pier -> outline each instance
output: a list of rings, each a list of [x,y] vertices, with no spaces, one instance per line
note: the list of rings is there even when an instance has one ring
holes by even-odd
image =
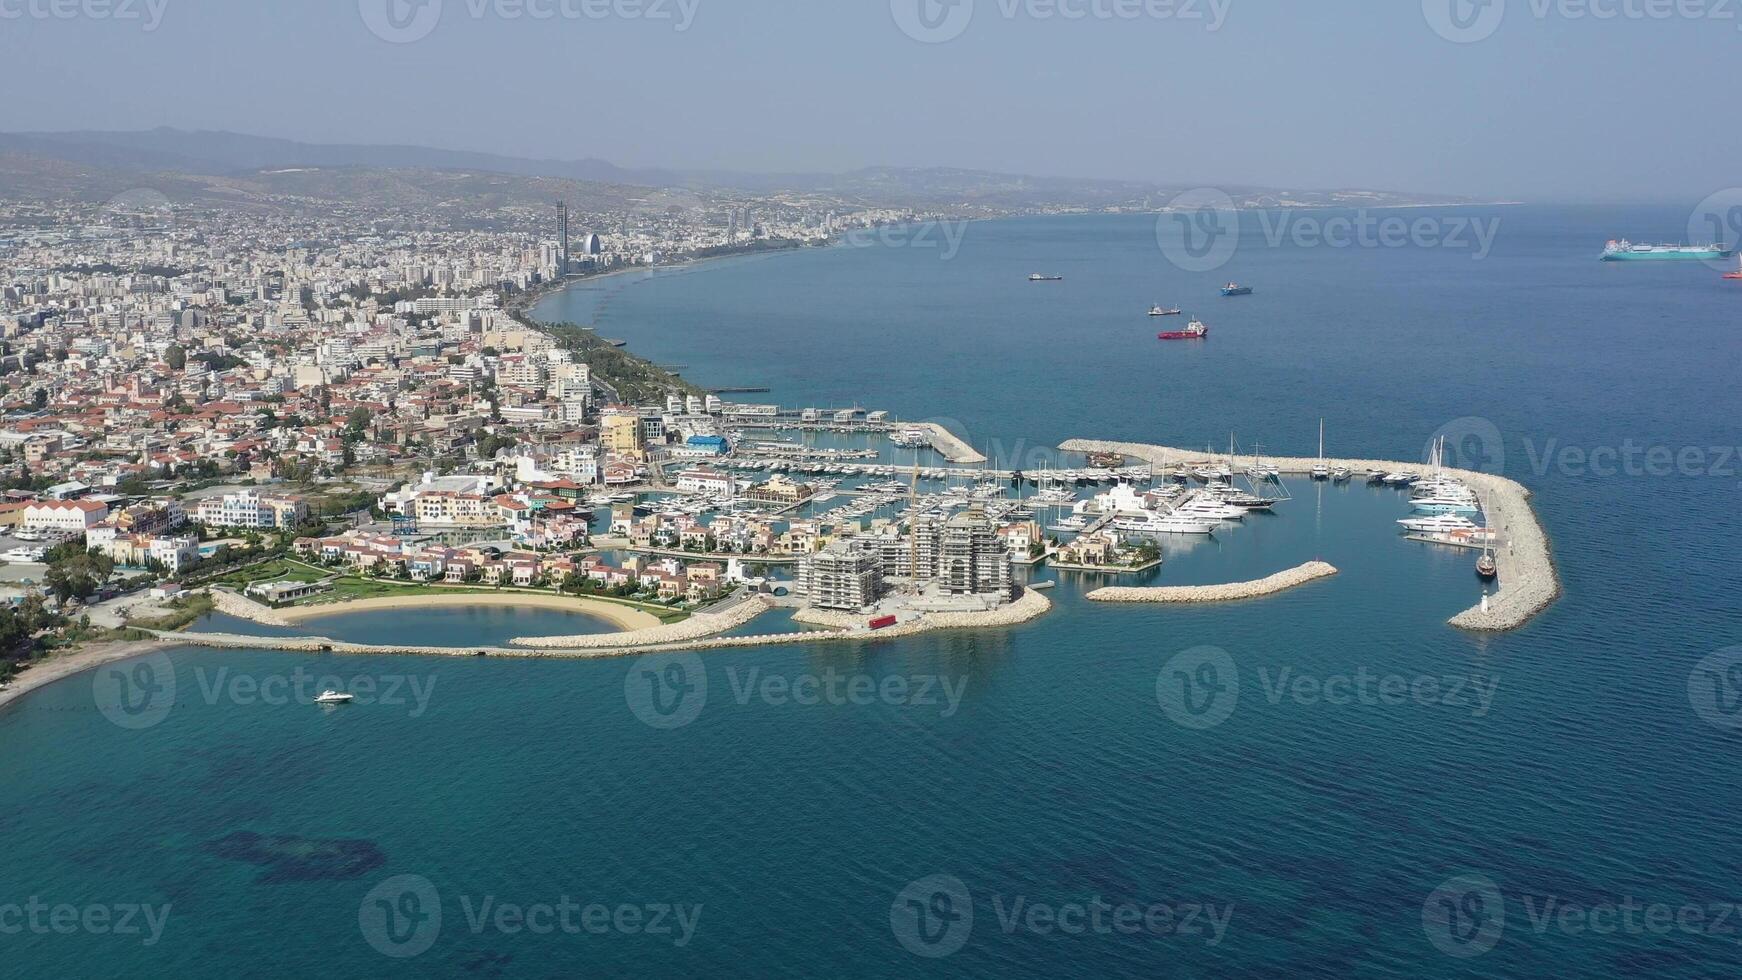
[[[958,438],[941,424],[933,422],[918,423],[916,427],[924,428],[932,433],[932,448],[949,461],[959,463],[982,463],[986,461],[986,457]]]
[[[1529,504],[1530,491],[1515,481],[1492,474],[1447,468],[1441,471],[1462,480],[1480,495],[1489,528],[1501,537],[1493,552],[1499,568],[1499,591],[1448,621],[1455,628],[1481,632],[1499,632],[1520,628],[1554,602],[1563,591],[1546,536]],[[1061,443],[1060,450],[1072,452],[1113,452],[1145,460],[1161,470],[1203,461],[1224,464],[1237,471],[1253,458],[1145,444],[1076,439]],[[1308,475],[1319,463],[1359,471],[1404,472],[1426,477],[1435,471],[1428,463],[1385,460],[1288,458],[1266,456],[1264,461],[1286,474]]]
[[[1146,588],[1112,587],[1092,591],[1085,597],[1093,601],[1117,603],[1203,603],[1236,601],[1262,597],[1302,586],[1319,579],[1339,574],[1338,569],[1323,561],[1314,561],[1255,581],[1212,585]]]

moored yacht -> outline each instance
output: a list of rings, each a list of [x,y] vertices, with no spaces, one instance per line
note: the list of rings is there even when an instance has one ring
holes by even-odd
[[[1182,516],[1177,512],[1168,514],[1123,515],[1114,520],[1114,527],[1123,531],[1146,534],[1178,534],[1207,535],[1214,532],[1214,522]]]
[[[1439,514],[1430,516],[1414,517],[1401,519],[1396,522],[1408,531],[1419,533],[1431,533],[1455,531],[1470,531],[1481,530],[1481,526],[1464,516],[1452,514]]]

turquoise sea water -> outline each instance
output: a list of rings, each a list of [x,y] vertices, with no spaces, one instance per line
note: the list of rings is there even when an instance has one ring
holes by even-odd
[[[1343,575],[1260,603],[1183,609],[1089,607],[1080,592],[1097,581],[1052,573],[1054,614],[1021,629],[853,645],[779,646],[703,654],[674,716],[651,697],[669,664],[350,658],[182,649],[155,666],[176,688],[141,728],[104,693],[138,677],[77,676],[0,713],[0,901],[170,905],[162,937],[0,933],[0,951],[20,975],[901,976],[1721,976],[1737,972],[1741,847],[1728,829],[1741,801],[1729,711],[1727,660],[1701,661],[1742,639],[1737,564],[1737,442],[1738,286],[1700,266],[1599,264],[1607,238],[1675,237],[1687,218],[1667,210],[1509,208],[1468,215],[1502,220],[1492,255],[1474,262],[1467,250],[1269,247],[1252,220],[1231,264],[1191,275],[1166,262],[1150,220],[1122,215],[973,224],[953,258],[910,246],[818,250],[607,280],[547,301],[543,315],[585,320],[706,385],[768,384],[783,404],[840,403],[943,419],[1005,459],[1079,435],[1198,445],[1229,437],[1309,456],[1325,416],[1333,453],[1416,458],[1436,430],[1533,488],[1568,594],[1519,633],[1472,637],[1443,625],[1477,596],[1470,559],[1397,541],[1390,522],[1406,508],[1397,492],[1299,485],[1281,513],[1170,556],[1155,582],[1245,579],[1323,556]],[[515,919],[470,922],[479,904],[554,905],[564,897],[620,916],[605,933],[514,931]],[[1224,651],[1238,679],[1206,721],[1163,696],[1202,646]],[[1677,472],[1604,475],[1552,454],[1634,446],[1693,452]],[[328,709],[248,692],[293,688],[299,672],[372,685],[375,703]],[[1103,907],[1156,914],[1140,932],[1060,933],[1046,913]],[[1159,344],[1144,311],[1154,302],[1183,305],[1213,326],[1207,344]],[[801,705],[784,692],[854,678],[893,694]],[[644,929],[660,908],[701,906],[690,938]],[[458,628],[415,612],[392,626],[437,643]],[[1326,698],[1365,677],[1401,697]],[[1223,301],[1214,288],[1234,277],[1257,295]],[[1033,271],[1065,274],[1064,283],[1029,286]]]

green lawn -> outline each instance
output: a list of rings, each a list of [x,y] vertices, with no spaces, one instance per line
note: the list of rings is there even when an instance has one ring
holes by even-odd
[[[229,586],[241,590],[254,583],[287,580],[302,582],[314,582],[326,577],[325,573],[304,564],[279,558],[228,573],[213,580],[212,584]]]

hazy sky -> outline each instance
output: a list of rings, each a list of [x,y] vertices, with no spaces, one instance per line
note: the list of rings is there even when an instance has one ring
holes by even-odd
[[[218,128],[318,142],[397,142],[545,157],[597,156],[623,164],[769,171],[848,169],[872,164],[960,166],[1030,173],[1309,187],[1357,186],[1555,200],[1694,200],[1742,181],[1738,89],[1730,74],[1742,49],[1742,1],[1678,0],[1690,16],[1651,17],[1667,0],[1432,0],[1066,0],[417,0],[179,0],[0,0],[0,49],[10,90],[0,104],[0,130]]]

